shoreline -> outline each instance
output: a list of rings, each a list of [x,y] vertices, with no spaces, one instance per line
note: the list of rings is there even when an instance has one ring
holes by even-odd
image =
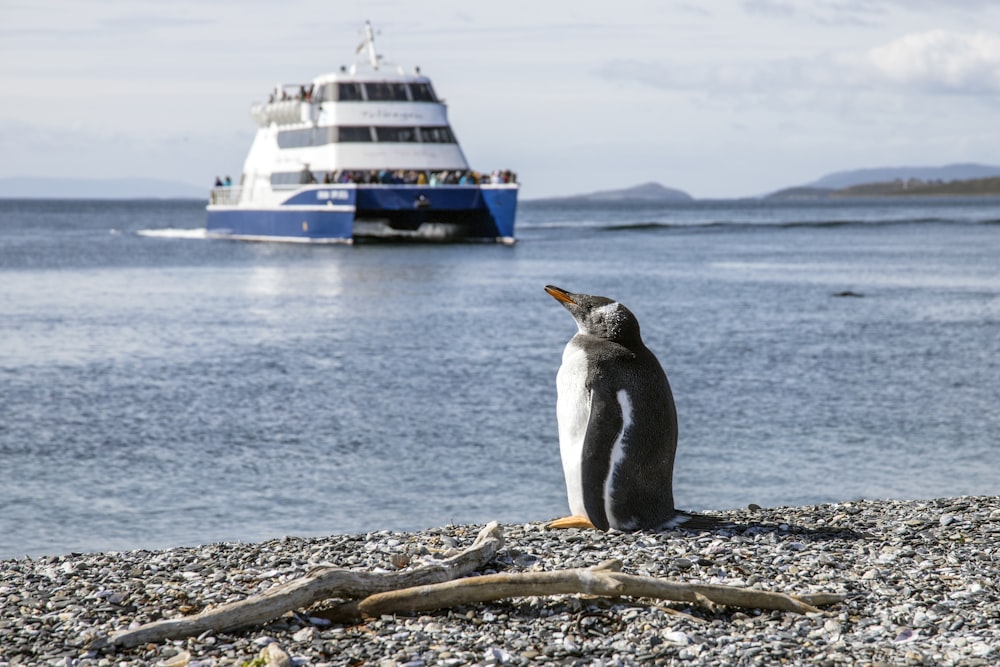
[[[288,537],[257,543],[221,543],[169,549],[63,555],[0,561],[0,667],[31,664],[212,666],[241,665],[256,659],[265,646],[274,642],[291,656],[293,665],[344,665],[587,664],[801,664],[880,664],[991,665],[1000,659],[1000,497],[984,496],[908,501],[855,501],[818,505],[715,512],[739,527],[700,532],[628,533],[546,529],[539,523],[502,525],[506,545],[481,573],[539,571],[591,566],[613,557],[622,560],[624,572],[691,582],[730,585],[793,593],[844,593],[849,598],[814,615],[704,607],[646,599],[569,596],[522,598],[411,615],[385,616],[354,627],[322,623],[301,612],[252,629],[114,650],[88,650],[88,642],[138,623],[198,612],[205,607],[247,598],[323,564],[369,571],[398,569],[441,558],[472,543],[481,526],[450,526],[415,532],[379,532],[306,538]]]

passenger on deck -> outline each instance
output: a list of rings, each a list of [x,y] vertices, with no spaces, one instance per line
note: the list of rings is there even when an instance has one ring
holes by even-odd
[[[231,187],[232,183],[232,181],[229,175],[226,175],[224,182],[225,187]]]

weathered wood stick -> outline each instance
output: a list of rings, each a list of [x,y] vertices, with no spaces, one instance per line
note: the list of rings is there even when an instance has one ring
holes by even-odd
[[[315,568],[302,577],[274,587],[258,595],[243,600],[209,608],[193,616],[160,620],[114,634],[91,642],[90,648],[114,646],[130,647],[151,642],[195,636],[207,631],[220,632],[266,623],[289,611],[305,608],[318,601],[330,598],[364,598],[376,593],[446,581],[472,573],[490,561],[504,544],[502,530],[497,522],[491,522],[483,529],[470,547],[455,556],[411,570],[382,573],[361,572],[326,566]]]
[[[607,562],[592,568],[582,568],[559,571],[487,575],[371,595],[359,603],[359,612],[366,617],[378,617],[383,614],[424,611],[509,598],[566,594],[582,594],[598,596],[648,597],[701,604],[705,599],[714,604],[739,607],[787,611],[801,613],[819,613],[819,609],[802,598],[782,593],[719,585],[675,582],[652,577],[625,574],[617,571],[617,563]],[[842,600],[845,596],[830,594],[816,594],[809,598],[811,602],[827,604]]]
[[[848,596],[844,594],[826,593],[803,593],[794,595],[795,598],[807,604],[818,607],[833,604],[844,601]]]

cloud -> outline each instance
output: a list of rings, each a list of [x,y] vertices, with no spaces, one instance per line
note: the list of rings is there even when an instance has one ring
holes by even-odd
[[[820,53],[812,56],[799,56],[756,60],[679,63],[660,61],[616,60],[608,62],[597,71],[599,75],[614,81],[632,81],[666,91],[694,91],[715,95],[765,95],[784,92],[822,91],[826,93],[889,92],[924,95],[947,95],[992,96],[1000,92],[1000,36],[987,33],[967,34],[936,30],[930,32],[909,34],[877,47],[862,50]]]
[[[931,92],[944,92],[976,95],[981,94],[1000,93],[1000,36],[984,33],[964,34],[935,30],[929,32],[909,34],[883,46],[871,49],[866,55],[867,61],[878,75],[890,82],[904,87]]]
[[[743,0],[742,5],[743,11],[750,16],[787,22],[802,22],[833,26],[873,26],[885,17],[886,8],[877,1],[853,2],[842,1],[798,2],[786,0]]]
[[[918,16],[946,12],[951,19],[959,21],[977,21],[985,25],[990,19],[985,15],[997,9],[996,0],[740,0],[740,6],[745,14],[752,17],[785,23],[812,24],[834,27],[846,27],[885,28],[891,26],[893,21],[903,19],[907,16]]]
[[[788,18],[797,15],[797,10],[790,2],[781,2],[774,0],[744,0],[743,5],[745,11],[749,14],[770,17]]]
[[[596,71],[598,75],[615,82],[632,81],[665,91],[690,91],[723,96],[748,94],[763,95],[784,91],[799,91],[816,88],[827,89],[855,85],[859,75],[848,59],[824,55],[811,58],[799,57],[774,58],[760,61],[725,61],[690,63],[679,63],[630,60],[616,60],[608,62]]]

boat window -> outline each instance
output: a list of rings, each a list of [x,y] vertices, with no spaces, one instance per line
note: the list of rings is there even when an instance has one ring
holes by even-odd
[[[380,82],[370,82],[364,84],[368,101],[408,101],[407,85],[404,83]]]
[[[422,143],[456,143],[455,137],[448,126],[442,127],[425,127],[419,128]]]
[[[416,128],[410,127],[375,127],[378,142],[414,142],[418,141]]]
[[[370,127],[366,126],[341,126],[337,128],[337,141],[342,142],[369,142],[373,141]]]
[[[410,85],[411,96],[413,101],[426,102],[435,102],[436,100],[433,89],[429,83],[414,83]]]
[[[290,130],[278,132],[277,137],[278,147],[284,149],[291,148],[297,148],[318,144],[313,135],[313,128],[305,128],[307,129]]]
[[[278,148],[287,149],[320,146],[332,143],[382,142],[389,143],[409,143],[418,142],[436,144],[445,144],[458,143],[449,126],[430,127],[368,126],[332,126],[280,131],[277,135]]]
[[[301,170],[292,172],[278,172],[272,173],[270,179],[272,186],[279,186],[298,185],[316,182],[315,175],[306,170]]]
[[[337,95],[331,99],[342,101],[359,101],[363,100],[362,89],[362,84],[355,82],[341,82],[337,84]]]

